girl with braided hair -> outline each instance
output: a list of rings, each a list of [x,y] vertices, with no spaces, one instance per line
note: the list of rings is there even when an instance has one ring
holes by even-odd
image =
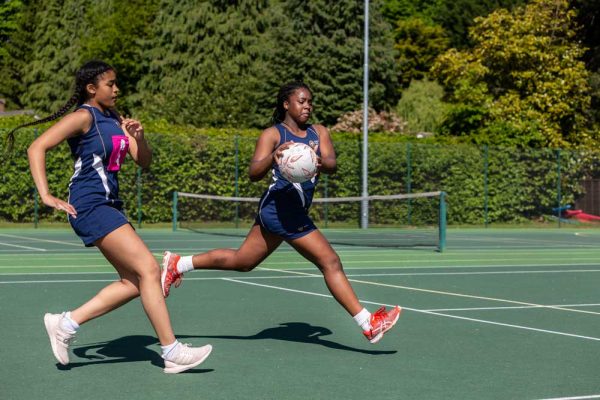
[[[259,181],[272,169],[273,181],[261,198],[255,223],[239,249],[217,249],[201,254],[185,257],[166,251],[163,260],[161,282],[164,296],[168,296],[172,284],[179,286],[185,272],[197,269],[233,270],[247,272],[252,270],[272,253],[284,241],[319,268],[332,295],[337,301],[354,319],[362,329],[365,337],[372,343],[376,343],[396,322],[402,309],[396,306],[387,311],[384,306],[372,314],[361,305],[345,274],[339,257],[323,234],[318,230],[309,216],[308,212],[318,180],[318,175],[303,183],[292,183],[286,180],[280,172],[278,165],[282,157],[282,152],[294,142],[310,145],[318,155],[318,169],[320,173],[332,173],[336,171],[336,157],[329,131],[322,125],[308,123],[312,110],[312,90],[303,82],[292,82],[280,88],[273,117],[273,126],[263,131],[257,142],[249,170],[249,176],[252,181]]]
[[[115,69],[101,61],[89,61],[77,72],[75,92],[69,101],[57,112],[44,119],[18,127],[28,126],[57,119],[75,105],[76,109],[46,131],[29,146],[28,155],[32,175],[39,194],[45,205],[67,213],[71,226],[86,246],[96,246],[117,271],[120,279],[105,287],[87,302],[72,311],[59,314],[45,314],[44,321],[54,355],[60,364],[69,364],[68,347],[80,325],[105,314],[140,296],[143,307],[160,341],[166,373],[178,373],[197,366],[207,358],[212,349],[210,345],[191,347],[176,340],[160,285],[160,270],[157,261],[125,217],[119,197],[118,172],[127,154],[140,166],[146,168],[151,164],[152,154],[141,123],[134,119],[120,117],[114,109],[119,90],[117,86]],[[66,140],[75,159],[73,174],[69,186],[69,199],[65,201],[54,196],[49,192],[45,162],[46,152]]]

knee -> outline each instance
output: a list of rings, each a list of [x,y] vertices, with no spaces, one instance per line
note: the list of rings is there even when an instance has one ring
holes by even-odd
[[[140,267],[136,269],[139,280],[149,281],[153,280],[160,281],[160,268],[154,259],[148,260],[142,263],[140,263]]]
[[[336,254],[328,257],[320,262],[318,266],[320,270],[324,273],[337,273],[343,271],[343,267],[339,256]]]

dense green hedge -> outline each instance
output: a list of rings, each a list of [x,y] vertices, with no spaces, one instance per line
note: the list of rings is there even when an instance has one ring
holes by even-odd
[[[558,203],[558,160],[560,160],[562,204],[572,203],[580,193],[579,184],[582,177],[595,174],[586,160],[594,159],[594,155],[552,150],[522,150],[455,145],[445,145],[417,142],[393,142],[388,135],[374,135],[369,147],[369,194],[388,194],[442,190],[448,193],[448,223],[453,224],[483,224],[487,202],[487,222],[520,222],[537,219],[552,212]],[[247,169],[259,131],[189,131],[176,129],[168,134],[147,134],[154,153],[154,160],[151,168],[141,174],[142,215],[144,223],[171,221],[173,191],[221,195],[258,197],[267,186],[267,181],[252,184],[247,177]],[[28,222],[34,219],[34,186],[28,169],[26,147],[34,139],[34,129],[19,131],[13,156],[5,159],[1,166],[0,205],[0,221]],[[361,192],[361,136],[333,134],[338,158],[338,173],[321,180],[317,196],[324,197],[358,196]],[[66,198],[73,163],[66,143],[48,153],[47,163],[49,186],[54,195]],[[396,208],[382,205],[371,212],[374,221],[395,219],[413,222],[432,221],[435,207],[430,204],[422,208],[414,201],[409,218],[406,207]],[[121,194],[131,219],[135,221],[138,215],[137,168],[132,161],[124,164],[120,178]],[[180,208],[186,219],[217,220],[215,208],[204,204],[182,202]],[[329,221],[359,220],[359,208],[333,204],[327,210]],[[65,221],[65,215],[40,206],[40,220]],[[243,206],[247,214],[252,214],[255,205]],[[236,147],[239,168],[236,192]],[[316,218],[322,218],[323,209]]]

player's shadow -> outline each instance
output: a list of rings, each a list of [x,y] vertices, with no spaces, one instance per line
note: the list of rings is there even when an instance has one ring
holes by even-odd
[[[285,323],[281,323],[280,326],[265,329],[254,335],[246,336],[222,335],[190,336],[182,336],[178,335],[179,338],[216,338],[223,339],[254,340],[271,339],[312,344],[318,345],[337,350],[349,351],[373,355],[386,355],[398,353],[395,351],[386,351],[368,350],[347,346],[330,340],[322,339],[323,336],[331,335],[332,331],[325,327],[315,326],[301,322],[289,322]]]
[[[162,368],[164,363],[158,352],[147,348],[153,345],[157,347],[158,343],[156,337],[141,335],[132,335],[105,342],[94,343],[81,346],[73,346],[72,353],[80,359],[86,359],[90,361],[75,361],[65,366],[57,364],[58,369],[65,370],[96,364],[98,365],[131,362],[149,361],[153,365]],[[202,369],[196,368],[185,372],[188,373],[201,373],[214,371],[211,369]]]

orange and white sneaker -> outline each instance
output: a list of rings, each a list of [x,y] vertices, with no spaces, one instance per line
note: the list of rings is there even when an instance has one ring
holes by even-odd
[[[398,306],[393,307],[390,311],[386,311],[385,307],[383,306],[371,315],[371,330],[367,331],[363,331],[363,333],[370,343],[377,343],[382,338],[384,334],[394,326],[400,315],[402,309]]]
[[[163,257],[161,277],[161,286],[164,298],[168,297],[170,290],[171,285],[179,281],[180,282],[184,275],[177,270],[177,264],[180,258],[180,256],[165,250]],[[178,282],[176,286],[180,285]]]

